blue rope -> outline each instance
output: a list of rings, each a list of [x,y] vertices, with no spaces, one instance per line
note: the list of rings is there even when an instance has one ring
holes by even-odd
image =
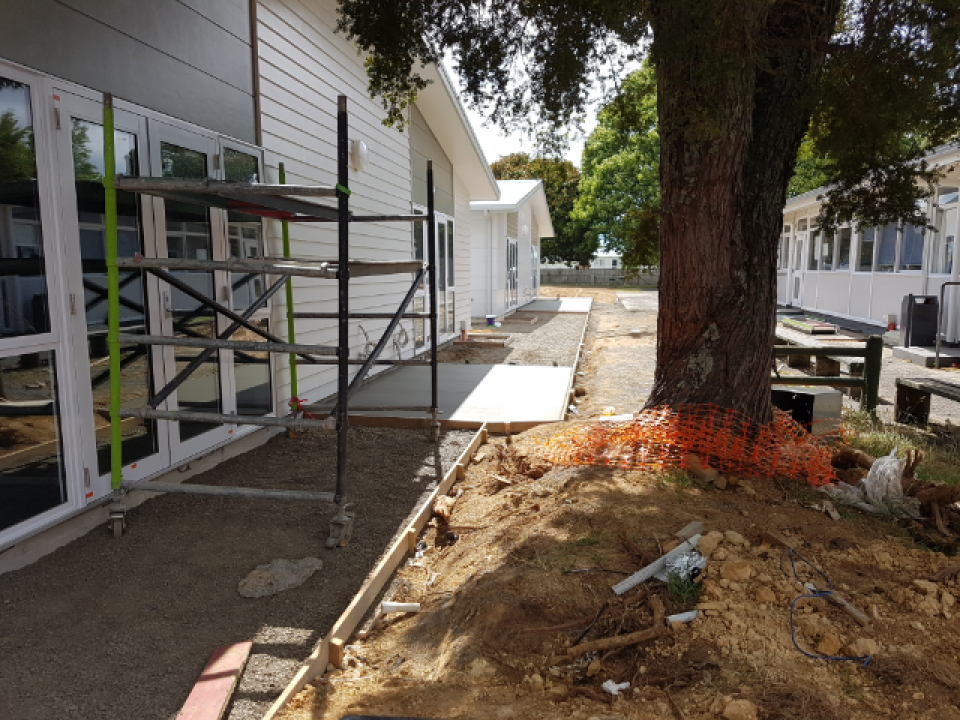
[[[833,586],[831,580],[819,569],[790,547],[788,552],[794,576],[797,583],[805,587],[798,576],[794,558],[795,557],[814,570],[825,580],[830,589],[825,590],[815,590],[811,593],[798,595],[791,603],[790,612],[790,624],[791,638],[797,650],[806,656],[815,659],[826,659],[838,661],[853,661],[862,662],[862,667],[866,667],[871,659],[870,655],[856,657],[844,656],[834,656],[814,654],[808,652],[801,648],[796,639],[796,630],[794,620],[795,607],[798,601],[807,598],[825,598],[833,593]]]

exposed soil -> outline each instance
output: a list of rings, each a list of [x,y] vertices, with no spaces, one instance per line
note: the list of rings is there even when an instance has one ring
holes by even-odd
[[[52,718],[173,720],[214,648],[253,639],[253,651],[229,717],[233,720],[259,719],[352,598],[418,500],[454,462],[473,433],[447,432],[438,448],[419,431],[360,427],[350,430],[348,494],[356,503],[355,537],[346,548],[324,551],[332,507],[313,503],[285,503],[176,495],[158,497],[128,512],[128,533],[117,541],[104,529],[92,532],[26,568],[0,576],[0,716],[5,720],[48,720]],[[335,442],[334,435],[307,433],[293,439],[281,436],[190,481],[195,483],[291,489],[333,489]],[[303,585],[269,597],[249,600],[238,595],[237,585],[251,570],[276,558],[298,559],[309,556],[319,557],[325,565]]]
[[[956,612],[960,581],[954,576],[931,582],[928,578],[957,561],[914,545],[894,523],[845,510],[839,522],[811,507],[823,497],[804,486],[768,478],[744,479],[736,490],[720,491],[680,473],[551,467],[538,457],[544,441],[570,424],[540,426],[511,439],[495,438],[485,445],[451,494],[460,493],[447,527],[436,522],[421,538],[422,554],[398,571],[407,588],[395,599],[422,603],[419,614],[393,614],[369,637],[350,646],[345,669],[328,672],[295,697],[281,715],[282,720],[332,720],[350,714],[443,718],[700,719],[862,719],[886,717],[932,720],[960,719],[960,613]],[[703,522],[717,546],[703,548],[708,560],[698,601],[652,581],[617,598],[610,587],[662,554],[670,536],[695,519]],[[873,655],[869,663],[810,658],[799,652],[791,637],[791,604],[799,593],[787,551],[762,533],[775,531],[831,580],[835,589],[870,618],[866,627],[823,599],[799,601],[794,616],[797,644],[810,654]],[[610,342],[619,310],[595,305],[584,409],[641,402],[638,389],[607,396],[620,356]],[[660,603],[668,616],[698,604],[703,611],[693,623],[663,628],[663,637],[620,649],[566,657],[571,645],[652,628]],[[617,699],[600,687],[607,679],[631,684]],[[798,560],[798,577],[821,584],[824,578]],[[652,354],[644,335],[630,353]]]

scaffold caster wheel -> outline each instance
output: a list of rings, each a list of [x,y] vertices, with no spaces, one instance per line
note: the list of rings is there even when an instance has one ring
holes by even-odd
[[[125,513],[119,512],[111,512],[109,523],[114,538],[121,538],[126,528]]]
[[[331,519],[330,528],[330,533],[324,546],[329,549],[346,546],[352,537],[354,518],[354,513],[342,509]]]

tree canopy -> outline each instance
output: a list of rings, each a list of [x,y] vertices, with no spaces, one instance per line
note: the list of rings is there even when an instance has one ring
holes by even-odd
[[[771,420],[770,361],[777,298],[776,250],[782,227],[782,211],[803,138],[808,131],[830,188],[821,226],[857,219],[874,226],[893,221],[918,221],[918,201],[936,176],[922,162],[927,149],[955,137],[960,127],[960,0],[463,0],[340,0],[339,27],[366,52],[370,90],[384,101],[388,121],[398,122],[425,82],[418,68],[451,53],[469,100],[506,128],[527,117],[559,133],[582,113],[596,83],[620,77],[624,64],[648,53],[656,70],[658,131],[660,144],[660,268],[656,374],[648,405],[708,403],[737,409],[760,423]]]
[[[544,157],[532,157],[528,154],[520,152],[507,155],[492,163],[491,168],[495,177],[499,180],[524,179],[542,179],[555,233],[554,238],[541,238],[541,257],[544,261],[589,264],[598,249],[595,240],[590,240],[570,222],[570,215],[578,196],[580,173],[571,161]]]
[[[603,243],[606,249],[620,252],[626,268],[657,263],[660,201],[659,158],[659,136],[657,128],[656,80],[652,66],[646,65],[625,78],[616,96],[598,112],[598,124],[587,140],[583,154],[579,196],[571,214],[572,223],[587,237]]]
[[[956,137],[960,124],[957,46],[960,39],[960,0],[713,0],[697,12],[700,18],[674,39],[691,55],[691,70],[697,55],[711,58],[695,72],[713,74],[717,89],[738,55],[747,53],[762,73],[786,71],[778,57],[787,49],[818,56],[813,79],[798,99],[802,113],[812,117],[811,148],[825,162],[824,179],[830,184],[828,222],[844,221],[859,216],[878,226],[890,220],[914,218],[917,199],[926,191],[914,179],[933,180],[921,159],[930,147]],[[625,60],[634,60],[650,48],[655,62],[660,51],[656,28],[666,6],[688,6],[696,12],[697,0],[592,0],[588,2],[492,0],[340,0],[339,29],[366,51],[371,94],[382,97],[389,122],[404,124],[404,110],[426,85],[418,66],[441,61],[444,51],[451,51],[469,99],[503,126],[515,129],[518,122],[534,116],[542,126],[560,130],[583,113],[594,80],[615,77]],[[690,123],[712,133],[711,108],[730,100],[721,92],[693,99],[687,109]],[[717,23],[705,22],[715,14]]]

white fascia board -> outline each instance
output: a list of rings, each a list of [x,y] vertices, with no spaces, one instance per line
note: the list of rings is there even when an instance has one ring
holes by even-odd
[[[421,76],[431,83],[417,95],[416,105],[424,117],[434,135],[453,165],[455,172],[467,189],[471,200],[498,200],[500,195],[495,178],[463,108],[456,90],[443,68],[435,64],[422,67]]]
[[[538,180],[532,183],[528,180],[518,181],[499,181],[501,183],[530,182],[530,188],[520,197],[512,202],[501,201],[477,201],[469,203],[473,212],[494,212],[498,213],[517,212],[525,205],[529,203],[536,218],[540,237],[554,237],[555,233],[542,181]],[[512,194],[507,192],[508,197]],[[504,193],[500,192],[502,198]]]

